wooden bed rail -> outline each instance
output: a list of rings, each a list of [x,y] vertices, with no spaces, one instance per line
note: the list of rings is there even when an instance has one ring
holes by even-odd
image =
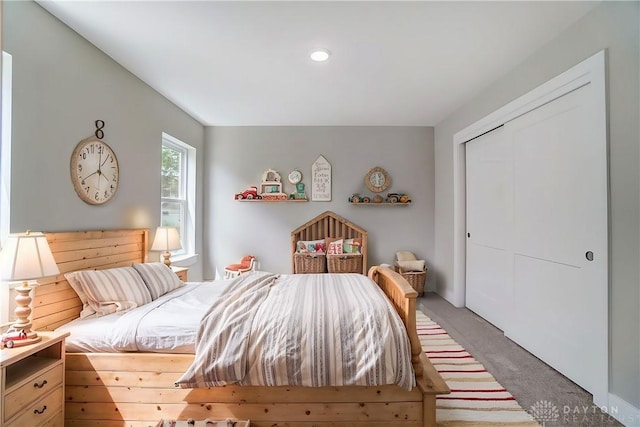
[[[422,351],[416,328],[416,304],[417,292],[397,273],[388,268],[376,266],[369,268],[368,277],[377,283],[391,301],[406,327],[411,347],[412,361],[416,375],[421,376],[423,368],[419,358]],[[402,285],[406,284],[406,287],[399,287],[398,284]]]
[[[392,303],[405,325],[411,346],[412,362],[416,376],[416,384],[423,394],[423,415],[426,425],[436,412],[435,395],[451,393],[449,387],[431,363],[424,352],[417,333],[416,322],[416,299],[418,294],[401,275],[386,267],[374,266],[369,269],[368,277],[377,283]]]

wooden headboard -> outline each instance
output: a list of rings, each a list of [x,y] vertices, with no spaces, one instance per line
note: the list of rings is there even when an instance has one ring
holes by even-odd
[[[326,211],[291,232],[291,253],[296,253],[296,245],[298,241],[319,240],[327,237],[340,238],[362,238],[362,245],[361,249],[363,260],[363,274],[367,275],[367,231],[330,211]],[[294,270],[294,262],[292,256],[292,273]]]
[[[34,330],[51,330],[78,317],[82,308],[81,302],[77,295],[66,280],[63,274],[71,271],[93,269],[93,270],[132,265],[133,262],[143,262],[147,260],[149,229],[123,229],[121,230],[105,230],[45,233],[54,257],[60,271],[59,276],[38,280],[38,286],[34,288],[34,292],[32,317]]]

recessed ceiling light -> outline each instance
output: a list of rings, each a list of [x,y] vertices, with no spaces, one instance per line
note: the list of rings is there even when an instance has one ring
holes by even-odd
[[[311,59],[318,62],[326,61],[329,57],[330,56],[330,52],[328,50],[324,49],[317,49],[313,51],[310,54]]]

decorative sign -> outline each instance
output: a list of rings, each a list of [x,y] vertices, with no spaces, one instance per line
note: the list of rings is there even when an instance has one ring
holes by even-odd
[[[331,201],[331,165],[322,155],[312,164],[312,201]]]

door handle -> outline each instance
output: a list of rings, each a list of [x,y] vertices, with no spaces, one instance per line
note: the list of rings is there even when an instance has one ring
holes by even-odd
[[[586,259],[589,261],[593,261],[594,257],[594,255],[592,251],[587,251],[585,255]]]

